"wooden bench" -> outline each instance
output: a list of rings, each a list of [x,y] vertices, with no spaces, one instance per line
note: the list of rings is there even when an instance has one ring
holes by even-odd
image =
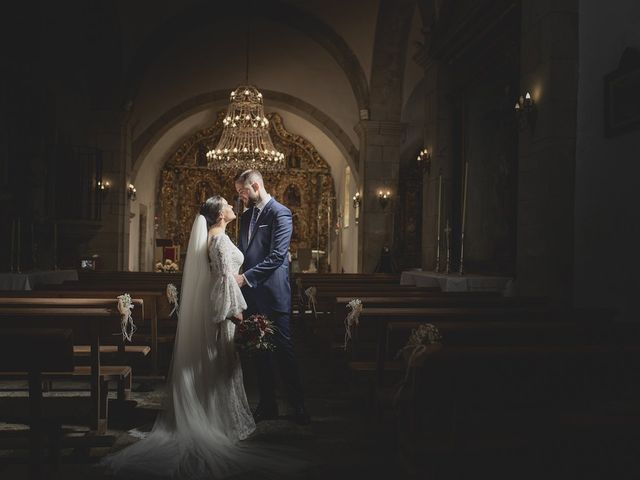
[[[56,470],[59,459],[61,428],[60,423],[52,419],[45,419],[43,412],[41,383],[43,372],[59,372],[70,373],[74,370],[73,357],[73,338],[71,329],[15,329],[0,328],[0,372],[18,370],[26,372],[28,378],[29,392],[29,417],[27,422],[29,426],[29,472],[32,479],[40,476],[43,456],[43,436],[47,436],[49,440],[50,457]]]
[[[601,398],[599,392],[611,391],[609,387],[616,377],[615,358],[620,355],[637,357],[640,351],[637,347],[613,348],[609,346],[552,345],[508,346],[445,347],[428,356],[421,365],[411,369],[408,382],[397,397],[396,411],[398,438],[398,454],[410,472],[440,478],[445,471],[452,478],[464,478],[468,475],[496,478],[507,478],[509,471],[496,468],[515,458],[518,462],[541,470],[535,478],[544,478],[543,469],[549,467],[539,460],[554,455],[565,456],[566,440],[571,426],[564,418],[573,418],[580,415],[606,421],[607,398]],[[637,421],[626,426],[618,425],[620,429],[634,430],[639,425]],[[593,429],[592,438],[599,445],[598,433]],[[474,464],[479,458],[487,461]]]
[[[39,297],[46,298],[70,298],[113,299],[125,292],[129,293],[134,299],[134,304],[139,301],[144,305],[144,309],[133,308],[134,321],[138,329],[137,333],[134,338],[134,345],[127,345],[127,351],[138,351],[149,358],[149,372],[152,377],[159,377],[159,342],[173,342],[174,335],[161,335],[159,331],[162,325],[161,318],[168,318],[172,307],[168,303],[165,292],[158,290],[125,289],[113,288],[105,290],[94,290],[95,286],[79,285],[71,287],[67,285],[61,285],[53,287],[49,286],[45,289],[29,292],[0,292],[0,298],[20,297],[29,298]]]
[[[54,308],[61,307],[86,307],[113,308],[117,304],[114,296],[105,296],[104,298],[62,297],[55,296],[49,297],[42,296],[40,291],[37,295],[33,292],[28,294],[19,293],[18,295],[10,296],[5,295],[0,296],[0,306],[15,307],[50,307]],[[138,356],[148,356],[152,349],[147,345],[139,345],[125,344],[122,342],[116,342],[111,345],[100,344],[100,353],[109,355],[118,354],[121,359],[125,360],[125,354],[130,354]],[[144,316],[144,299],[133,298],[131,303],[135,306],[132,311],[132,319],[136,325],[140,324]],[[90,345],[74,345],[74,355],[78,357],[88,357],[90,353]]]
[[[118,385],[119,400],[126,399],[131,389],[131,368],[125,365],[119,366],[102,366],[100,356],[101,339],[108,343],[114,343],[114,338],[118,339],[119,347],[124,348],[120,331],[120,316],[115,307],[52,305],[47,306],[9,305],[0,305],[0,327],[5,328],[36,329],[57,327],[56,328],[72,329],[74,342],[83,345],[88,343],[90,347],[89,366],[75,366],[73,371],[49,372],[43,378],[52,380],[57,379],[88,380],[90,384],[90,398],[91,406],[89,424],[92,429],[101,434],[106,432],[108,415],[107,404],[108,385],[110,381],[116,381]],[[7,379],[12,378],[27,378],[27,372],[5,372],[0,377]]]

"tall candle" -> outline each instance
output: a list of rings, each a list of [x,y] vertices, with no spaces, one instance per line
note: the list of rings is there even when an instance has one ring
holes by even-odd
[[[11,224],[11,246],[10,255],[11,253],[10,262],[10,271],[13,272],[15,267],[15,219],[12,219]]]
[[[16,240],[17,248],[16,246],[17,252],[16,258],[17,266],[17,272],[20,273],[21,269],[21,221],[20,217],[18,217],[17,222],[17,229]]]
[[[57,223],[54,222],[53,227],[53,257],[54,269],[57,270],[57,242],[58,238],[57,227]]]
[[[31,243],[31,251],[32,263],[31,267],[34,271],[35,270],[36,264],[36,250],[35,241],[34,228],[34,224],[32,221],[30,225]]]
[[[468,160],[465,164],[464,179],[463,203],[462,218],[461,237],[460,258],[460,262],[459,273],[463,275],[464,269],[464,244],[465,236],[466,214],[467,197],[468,183]]]
[[[437,215],[437,236],[436,259],[436,272],[439,271],[440,265],[440,233],[441,215],[442,193],[442,174],[440,174],[438,181],[438,192]]]

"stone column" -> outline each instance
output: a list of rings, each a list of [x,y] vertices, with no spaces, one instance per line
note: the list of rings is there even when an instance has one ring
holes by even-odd
[[[518,168],[517,293],[527,295],[549,295],[555,303],[565,303],[571,299],[573,268],[573,234],[577,88],[578,66],[578,0],[572,0],[556,3],[542,3],[535,0],[523,0],[522,5],[521,63],[521,94],[530,91],[535,104],[535,115],[520,130]]]
[[[440,225],[442,238],[446,212],[450,212],[451,204],[451,198],[450,193],[453,156],[452,121],[452,106],[449,92],[451,87],[450,74],[446,66],[438,61],[430,61],[425,68],[425,83],[426,87],[425,102],[425,126],[424,145],[431,153],[431,160],[429,172],[424,174],[423,185],[422,264],[423,270],[434,270],[436,265],[439,174],[442,174],[444,195],[441,208],[443,212]],[[444,241],[441,241],[440,254],[440,268],[444,268],[445,263]]]
[[[359,171],[362,190],[363,201],[361,207],[358,235],[359,241],[359,252],[358,271],[366,273],[373,272],[378,262],[382,248],[386,245],[393,249],[402,247],[397,245],[392,245],[393,237],[394,205],[397,192],[401,147],[405,135],[406,125],[397,121],[384,121],[362,120],[356,125],[355,130],[358,134],[360,141]],[[390,190],[392,198],[386,208],[382,208],[378,199],[378,190]]]

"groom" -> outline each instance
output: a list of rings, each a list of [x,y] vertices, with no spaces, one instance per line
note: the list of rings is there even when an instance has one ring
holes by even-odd
[[[262,175],[257,170],[248,170],[235,177],[235,189],[247,210],[241,215],[239,247],[245,257],[242,275],[235,276],[248,304],[247,315],[258,313],[266,315],[274,324],[276,331],[272,338],[275,348],[274,352],[264,352],[256,356],[260,399],[254,414],[255,421],[278,418],[274,367],[277,367],[287,392],[289,402],[293,408],[293,420],[300,424],[307,424],[311,421],[304,407],[304,399],[291,337],[290,322],[291,294],[289,280],[288,251],[292,233],[292,215],[290,210],[271,197],[265,189]]]

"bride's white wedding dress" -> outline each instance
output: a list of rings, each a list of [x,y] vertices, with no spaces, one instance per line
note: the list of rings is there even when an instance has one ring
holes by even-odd
[[[234,277],[243,263],[243,256],[225,233],[213,237],[208,249],[206,220],[199,215],[193,226],[183,275],[179,317],[172,362],[169,373],[167,404],[158,417],[150,433],[145,438],[113,455],[107,457],[101,462],[118,476],[186,478],[223,478],[254,470],[272,472],[282,470],[282,458],[255,444],[245,445],[238,441],[247,438],[256,428],[245,394],[241,366],[233,341],[235,325],[227,319],[247,308],[246,304]]]

